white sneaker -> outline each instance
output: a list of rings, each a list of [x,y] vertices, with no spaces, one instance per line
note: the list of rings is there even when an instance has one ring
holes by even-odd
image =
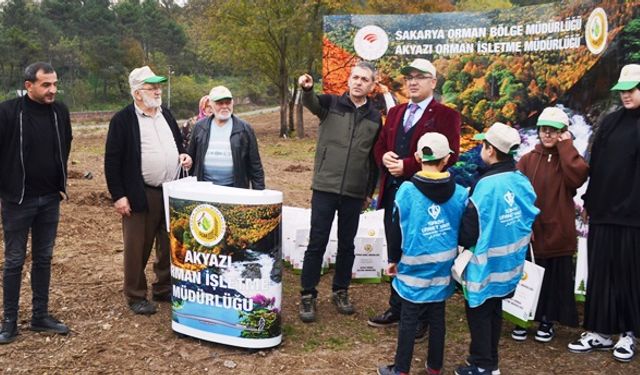
[[[635,349],[635,341],[633,335],[622,334],[617,342],[614,347],[613,353],[613,357],[617,360],[621,362],[629,362],[633,358]]]
[[[613,341],[609,338],[604,337],[597,333],[593,332],[585,332],[581,334],[581,338],[575,341],[568,344],[568,351],[575,353],[588,353],[594,350],[610,350],[613,346]]]

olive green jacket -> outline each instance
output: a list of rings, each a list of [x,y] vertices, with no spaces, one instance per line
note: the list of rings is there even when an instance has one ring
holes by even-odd
[[[331,95],[317,95],[311,91],[303,91],[302,97],[304,106],[320,119],[320,124],[315,159],[312,189],[362,199],[372,195],[375,185],[378,171],[373,158],[372,149],[381,128],[381,115],[373,106],[370,100],[363,106],[356,108],[346,93],[341,96]]]

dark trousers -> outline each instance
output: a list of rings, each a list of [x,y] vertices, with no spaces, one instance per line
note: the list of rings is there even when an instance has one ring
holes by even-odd
[[[484,369],[493,369],[498,368],[498,346],[500,338],[502,323],[502,298],[491,298],[486,300],[483,304],[475,308],[469,307],[468,303],[465,303],[466,316],[471,336],[470,351],[468,362],[471,364]]]
[[[314,190],[312,194],[311,209],[311,226],[307,250],[305,250],[301,280],[302,295],[310,294],[316,297],[317,293],[316,287],[320,279],[322,263],[328,241],[333,220],[336,212],[338,217],[337,234],[338,241],[336,263],[332,287],[333,291],[348,289],[351,279],[354,260],[354,239],[357,232],[360,214],[365,200],[337,194],[318,191]]]
[[[392,222],[395,197],[399,186],[396,184],[390,184],[385,187],[384,195],[382,205],[385,211],[384,212],[383,222],[385,231],[385,236],[388,245],[390,242],[390,234],[393,223]],[[390,284],[390,290],[389,305],[391,312],[396,316],[401,316],[402,303],[403,299],[396,292],[391,283]]]
[[[429,339],[427,359],[427,364],[431,369],[438,370],[442,368],[444,355],[445,329],[445,302],[429,303],[418,304],[405,300],[400,297],[402,303],[400,324],[398,334],[398,340],[395,358],[395,366],[398,371],[409,373],[413,355],[415,335],[417,327],[419,323],[419,318],[425,317],[426,321],[429,326]]]
[[[10,320],[17,320],[18,316],[22,269],[25,261],[28,236],[30,229],[32,240],[31,244],[32,260],[31,277],[33,318],[41,318],[48,315],[48,305],[51,274],[51,262],[59,219],[60,194],[56,192],[48,195],[24,199],[21,205],[3,200],[1,204],[1,210],[4,238],[4,253],[3,294],[4,318]]]
[[[392,225],[395,196],[401,182],[390,184],[385,188],[385,192],[382,203],[382,207],[385,209],[383,220],[385,231],[385,235],[388,245],[390,242],[390,236]],[[400,316],[403,304],[403,300],[390,283],[389,310],[396,316]],[[420,319],[420,324],[425,321],[425,324],[427,319],[426,315],[422,315]]]
[[[152,285],[152,294],[159,297],[171,293],[170,264],[170,249],[165,219],[162,190],[146,187],[145,191],[148,205],[148,211],[133,213],[129,216],[124,216],[122,220],[123,226],[124,258],[124,294],[129,302],[147,299],[147,281],[145,273],[145,269],[155,241],[156,254],[153,269],[157,279]]]

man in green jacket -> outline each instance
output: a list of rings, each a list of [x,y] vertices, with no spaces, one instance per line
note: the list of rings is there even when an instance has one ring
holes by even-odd
[[[366,200],[372,193],[375,186],[376,167],[373,160],[372,149],[381,127],[381,116],[367,96],[375,86],[376,69],[373,65],[364,61],[356,64],[352,69],[348,81],[349,91],[341,96],[331,95],[316,95],[313,91],[313,78],[307,74],[300,76],[299,85],[303,91],[303,104],[321,120],[320,124],[312,183],[311,224],[308,247],[305,253],[301,279],[302,295],[299,313],[302,322],[315,322],[317,292],[316,287],[319,282],[323,258],[329,238],[330,229],[336,212],[338,217],[338,246],[335,270],[332,287],[333,292],[332,300],[340,314],[354,314],[354,308],[349,299],[348,292],[354,259],[354,239],[357,231],[360,213]]]

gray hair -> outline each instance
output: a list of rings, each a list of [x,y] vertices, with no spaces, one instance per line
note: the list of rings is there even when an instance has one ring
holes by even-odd
[[[26,67],[24,71],[24,80],[31,82],[36,82],[37,78],[37,72],[41,71],[46,74],[54,73],[55,71],[51,64],[44,62],[35,62]]]
[[[372,80],[375,81],[376,73],[377,75],[377,70],[374,64],[368,61],[366,61],[362,60],[355,64],[354,67],[357,67],[371,71],[372,76]]]
[[[134,100],[136,100],[135,93],[135,92],[141,88],[142,88],[143,84],[133,85],[130,84],[130,94]]]

